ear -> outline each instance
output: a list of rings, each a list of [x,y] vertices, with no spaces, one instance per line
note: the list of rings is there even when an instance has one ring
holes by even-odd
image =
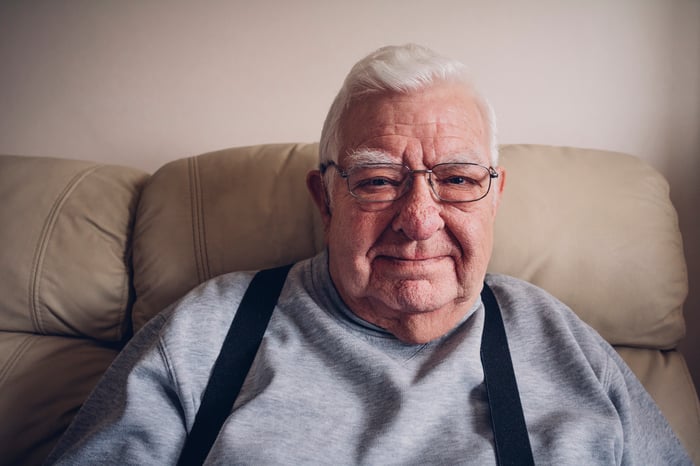
[[[330,200],[328,197],[328,193],[321,174],[319,170],[312,170],[307,175],[306,181],[307,187],[321,215],[324,225],[325,232],[327,232],[330,224],[331,217]]]
[[[506,182],[506,172],[505,168],[499,166],[495,168],[499,175],[493,187],[494,191],[494,206],[495,204],[494,214],[498,209],[505,186]]]

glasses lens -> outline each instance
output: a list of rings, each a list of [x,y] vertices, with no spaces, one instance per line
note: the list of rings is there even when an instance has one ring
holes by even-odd
[[[400,197],[402,186],[408,172],[406,168],[400,165],[384,164],[373,164],[355,167],[347,171],[347,179],[350,192],[359,199],[370,202],[378,202],[391,201]]]
[[[366,202],[386,202],[393,201],[401,197],[407,189],[407,181],[410,171],[407,167],[397,164],[368,164],[354,167],[348,170],[345,174],[351,194],[360,200]],[[450,163],[435,165],[431,171],[430,179],[434,192],[441,200],[449,202],[468,202],[478,200],[486,196],[490,188],[491,180],[489,169],[479,165],[467,163]],[[423,169],[417,173],[426,173]]]
[[[455,164],[441,164],[437,165],[432,169],[433,173],[433,185],[436,192],[440,199],[451,202],[464,202],[477,200],[483,198],[489,191],[491,179],[489,171],[486,167],[474,164],[457,163]]]

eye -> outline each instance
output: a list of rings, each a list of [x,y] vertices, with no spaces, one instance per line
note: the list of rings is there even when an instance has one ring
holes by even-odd
[[[377,166],[364,166],[355,168],[350,171],[349,180],[352,190],[378,190],[398,187],[402,184],[403,178],[400,167],[376,165]]]
[[[455,187],[461,187],[463,188],[475,186],[480,186],[481,182],[473,176],[471,176],[461,173],[453,173],[446,176],[442,176],[438,178],[438,182],[444,186]]]
[[[439,184],[447,188],[464,189],[471,189],[481,187],[488,176],[488,171],[483,167],[471,164],[446,164],[436,166],[434,169],[435,176]]]
[[[470,184],[474,185],[478,184],[478,181],[468,177],[464,176],[455,175],[444,179],[439,180],[444,184],[457,185],[461,185]]]
[[[400,185],[400,181],[392,179],[385,177],[371,177],[373,178],[358,179],[354,184],[354,189],[373,188],[390,187],[394,187]]]

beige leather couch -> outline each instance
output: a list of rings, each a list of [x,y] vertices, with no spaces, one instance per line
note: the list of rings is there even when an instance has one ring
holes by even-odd
[[[165,165],[151,176],[135,169],[60,159],[0,156],[0,303],[0,463],[5,464],[38,464],[48,453],[106,367],[131,335],[156,313],[200,282],[227,271],[272,266],[308,257],[323,247],[321,224],[305,188],[305,173],[316,165],[317,146],[288,144],[231,149],[180,160]],[[527,279],[560,297],[616,347],[654,397],[695,460],[700,465],[700,419],[697,397],[682,356],[674,349],[685,333],[681,309],[687,290],[687,278],[676,214],[669,200],[667,184],[659,174],[637,158],[615,153],[558,147],[516,145],[502,147],[502,164],[508,171],[506,191],[497,223],[495,253],[489,269]]]

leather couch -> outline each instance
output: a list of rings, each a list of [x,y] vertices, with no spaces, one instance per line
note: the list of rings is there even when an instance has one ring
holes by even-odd
[[[305,187],[305,173],[317,164],[317,144],[278,144],[229,149],[173,161],[150,175],[137,169],[63,159],[15,156],[0,156],[0,296],[0,464],[39,464],[59,438],[102,373],[134,332],[164,307],[204,280],[227,271],[262,268],[307,258],[324,247],[322,225]],[[687,291],[687,277],[676,213],[668,197],[669,186],[660,174],[637,158],[618,153],[551,146],[511,145],[502,147],[501,163],[508,171],[506,189],[496,226],[495,250],[489,270],[514,275],[540,285],[565,302],[615,346],[657,402],[696,463],[700,464],[700,413],[697,396],[682,355],[675,349],[685,330],[682,307]]]

